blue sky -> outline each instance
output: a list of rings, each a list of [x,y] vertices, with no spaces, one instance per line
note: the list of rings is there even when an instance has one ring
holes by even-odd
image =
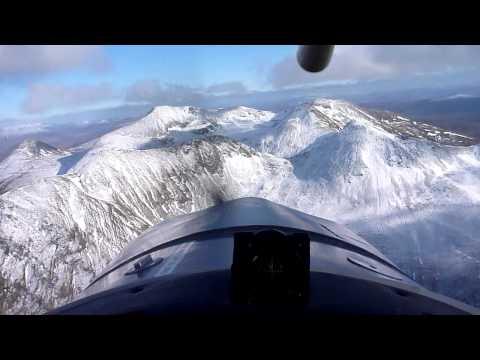
[[[295,46],[108,46],[107,52],[113,60],[113,70],[111,74],[111,79],[122,85],[126,85],[138,79],[156,77],[164,82],[187,84],[194,86],[205,86],[230,81],[243,81],[248,87],[257,89],[265,86],[257,75],[258,71],[263,67],[271,65],[288,55],[295,52]]]
[[[93,69],[80,63],[55,71],[42,71],[32,74],[31,81],[21,76],[10,75],[6,80],[2,78],[0,65],[0,118],[39,115],[35,112],[29,114],[22,111],[22,105],[32,86],[39,84],[46,85],[59,85],[70,87],[108,83],[116,95],[112,99],[89,105],[89,107],[110,105],[123,103],[122,92],[137,81],[156,80],[161,84],[173,84],[194,87],[203,87],[228,82],[242,82],[249,90],[263,90],[271,88],[261,72],[295,51],[295,46],[103,46],[101,55],[108,63],[105,69]],[[76,107],[57,107],[38,112],[45,116],[57,112],[72,110]]]
[[[268,92],[331,83],[359,84],[383,79],[400,88],[408,85],[448,87],[456,83],[474,83],[479,80],[480,46],[337,46],[330,66],[324,73],[312,75],[300,70],[295,61],[296,46],[46,46],[0,46],[0,119],[21,118],[25,119],[62,113],[134,103],[181,105],[185,104],[198,105],[226,96],[241,99],[242,94],[261,91]]]

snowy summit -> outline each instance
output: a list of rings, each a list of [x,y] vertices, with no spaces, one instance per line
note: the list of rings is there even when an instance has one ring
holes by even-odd
[[[41,142],[28,141],[22,144],[0,164],[0,282],[4,286],[0,298],[0,313],[40,313],[71,300],[133,239],[153,225],[167,218],[203,209],[224,200],[250,196],[260,197],[344,224],[368,240],[417,281],[428,288],[479,306],[480,294],[477,283],[480,266],[480,250],[478,234],[480,203],[480,148],[470,138],[388,112],[367,110],[341,100],[318,99],[289,107],[278,113],[243,107],[228,109],[203,109],[192,107],[157,106],[145,117],[74,149],[60,150]]]

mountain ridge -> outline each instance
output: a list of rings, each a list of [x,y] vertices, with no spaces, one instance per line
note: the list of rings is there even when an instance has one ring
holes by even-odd
[[[478,145],[466,145],[461,135],[447,134],[391,113],[372,113],[341,100],[319,99],[302,103],[278,113],[243,107],[227,109],[203,109],[191,107],[157,107],[144,117],[84,145],[59,154],[51,153],[32,161],[18,158],[10,161],[9,185],[0,195],[0,281],[12,290],[0,297],[0,313],[38,313],[72,300],[129,241],[154,224],[167,218],[206,208],[221,201],[248,196],[262,197],[305,212],[345,224],[369,240],[408,273],[419,278],[424,285],[473,304],[480,304],[480,296],[474,288],[480,257],[476,244],[474,213],[480,209],[480,151]],[[440,254],[450,256],[448,266],[462,264],[469,274],[449,274],[447,266],[437,259]],[[463,284],[458,290],[455,286],[461,277]],[[6,180],[0,171],[0,185]],[[0,169],[6,169],[5,161],[0,164]],[[453,243],[446,235],[456,237]]]

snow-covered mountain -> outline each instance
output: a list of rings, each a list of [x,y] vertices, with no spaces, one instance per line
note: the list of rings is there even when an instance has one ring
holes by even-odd
[[[0,162],[0,194],[14,188],[30,184],[36,181],[36,179],[56,175],[61,170],[62,164],[60,160],[71,153],[58,149],[40,141],[26,140],[19,145],[4,161]]]
[[[345,224],[369,240],[403,269],[426,287],[480,306],[480,294],[477,283],[480,273],[480,147],[467,137],[407,119],[389,112],[365,110],[343,101],[321,99],[291,106],[278,114],[244,107],[208,110],[190,107],[156,107],[146,117],[76,148],[61,151],[42,143],[29,142],[20,146],[0,166],[0,313],[38,313],[71,300],[128,242],[150,226],[169,217],[202,209],[224,200],[247,196],[263,197],[305,212]]]

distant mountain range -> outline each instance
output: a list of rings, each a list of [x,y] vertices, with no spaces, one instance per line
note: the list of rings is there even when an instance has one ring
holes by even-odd
[[[476,141],[480,141],[480,95],[473,95],[466,93],[459,93],[451,95],[405,101],[394,100],[386,101],[371,101],[364,103],[364,106],[371,108],[388,109],[416,119],[422,121],[447,129],[473,137]]]

